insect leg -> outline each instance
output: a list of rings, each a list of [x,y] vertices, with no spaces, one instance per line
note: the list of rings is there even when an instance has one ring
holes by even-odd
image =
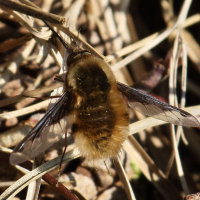
[[[65,153],[66,153],[67,145],[67,132],[65,132],[65,146],[62,156],[60,163],[60,165],[58,169],[58,171],[57,182],[56,187],[58,187],[58,180],[60,176],[61,167]]]
[[[105,160],[104,159],[104,163],[109,175],[112,176],[110,171],[107,165]]]
[[[44,100],[56,98],[60,98],[62,96],[60,95],[53,96],[47,97],[33,97],[25,95],[22,94],[23,97],[34,98],[42,100]]]

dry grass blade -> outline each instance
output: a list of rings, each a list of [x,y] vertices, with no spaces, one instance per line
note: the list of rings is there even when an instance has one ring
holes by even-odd
[[[36,9],[32,7],[22,4],[16,1],[8,0],[6,1],[0,0],[0,5],[4,6],[10,9],[15,10],[17,11],[39,19],[45,20],[49,22],[63,24],[65,23],[65,18],[64,18],[60,16],[60,17],[56,15],[52,14],[48,12],[42,11],[40,9]]]
[[[27,134],[33,127],[30,125],[23,124],[19,124],[19,125],[13,128],[3,132],[1,132],[0,139],[0,146],[7,147],[11,147],[17,145]]]
[[[180,28],[177,32],[176,38],[174,44],[173,55],[171,59],[170,77],[169,84],[171,90],[170,91],[170,95],[169,100],[172,105],[177,105],[176,87],[177,81],[177,72],[179,57],[179,44],[180,32]],[[177,136],[176,138],[175,135],[175,129],[174,125],[171,125],[171,131],[172,137],[173,149],[174,151],[172,155],[172,160],[173,158],[173,154],[175,155],[178,171],[179,175],[184,191],[184,192],[189,193],[185,178],[184,177],[184,173],[182,167],[178,150],[178,142],[180,137],[181,129],[177,129]],[[170,161],[171,163],[172,166],[172,161]],[[170,169],[166,170],[169,171],[169,170]],[[168,171],[167,173],[169,173]],[[177,138],[177,141],[176,139]]]
[[[159,35],[157,34],[159,33],[156,33],[135,43],[123,48],[123,49],[120,50],[115,52],[113,55],[110,55],[106,56],[106,61],[109,62],[116,58],[124,56],[136,50],[150,42]]]
[[[33,112],[38,111],[42,109],[46,109],[49,103],[49,100],[46,100],[44,101],[31,106],[16,111],[14,111],[7,113],[0,114],[0,120],[10,119],[10,118],[22,116]]]
[[[38,65],[41,65],[46,59],[49,53],[49,43],[44,43],[41,48],[36,59],[36,63],[38,63]]]
[[[63,86],[63,83],[59,82],[56,83],[49,86],[45,86],[31,91],[24,92],[23,94],[8,98],[4,100],[1,100],[0,103],[0,107],[6,106],[14,103],[29,97],[36,97],[38,95],[51,91],[55,89]]]
[[[41,182],[41,178],[38,178],[38,179],[32,182],[28,185],[27,195],[26,196],[26,200],[37,200],[38,198],[38,196],[40,188]]]
[[[71,24],[76,24],[78,22],[78,18],[84,5],[85,5],[85,0],[79,0],[72,2],[71,6],[67,9],[65,14],[64,15],[68,24],[68,26],[73,25]]]
[[[184,108],[186,104],[186,99],[187,83],[187,73],[188,69],[187,62],[187,53],[186,46],[183,42],[182,46],[183,56],[182,61],[183,59],[182,70],[182,74],[181,89],[182,93],[181,97],[181,101],[180,108]],[[181,127],[177,127],[180,129],[180,134],[182,135],[182,139],[185,144],[188,145],[188,143],[184,135],[183,131]],[[177,136],[177,141],[179,144],[179,140]],[[178,129],[177,132],[178,133],[179,133]]]
[[[196,14],[187,18],[183,25],[183,28],[190,26],[196,23],[200,23],[200,14]]]
[[[130,200],[136,200],[136,199],[131,186],[128,179],[125,171],[123,167],[119,158],[120,157],[117,157],[113,159],[112,160],[118,175],[120,178],[122,182],[127,195],[129,199]]]
[[[0,91],[4,86],[17,71],[18,66],[22,63],[23,59],[29,56],[29,55],[33,49],[35,45],[35,41],[33,40],[31,40],[30,43],[25,49],[20,56],[18,56],[13,60],[5,71],[0,79]]]
[[[134,137],[130,136],[129,138],[129,142],[126,142],[124,146],[125,151],[129,154],[135,163],[139,166],[141,170],[148,180],[152,182],[154,185],[156,187],[166,200],[181,200],[182,198],[178,192],[170,182],[161,171],[155,164],[144,150],[139,144]]]
[[[110,55],[106,56],[106,61],[109,62],[116,58],[124,56],[142,47],[143,46],[148,45],[146,44],[150,42],[154,39],[160,34],[158,32],[153,34],[152,35],[137,42],[126,47],[125,47],[122,49],[116,52],[112,55]],[[199,19],[200,15],[198,14],[196,15],[195,15],[186,19],[186,21],[184,23],[183,27],[185,28],[199,22]],[[134,58],[135,59],[138,57]]]
[[[188,56],[197,67],[198,72],[199,71],[200,61],[199,56],[200,58],[200,46],[198,42],[196,40],[188,31],[184,30],[182,30],[181,34],[184,45],[185,43],[187,47]]]
[[[15,11],[14,11],[4,8],[4,10],[5,10],[9,13],[14,16],[15,20],[16,18],[20,24],[24,27],[32,34],[36,37],[35,39],[39,38],[44,40],[48,40],[49,39],[51,35],[51,31],[43,31],[42,29],[38,30],[35,28],[33,28],[33,19]]]
[[[1,193],[0,199],[5,200],[9,200],[11,199],[19,192],[33,181],[38,179],[38,178],[42,176],[46,173],[54,169],[59,166],[60,162],[61,156],[58,157],[44,164],[30,172],[17,181],[2,194]],[[64,162],[68,162],[73,159],[80,157],[80,156],[79,152],[77,148],[74,149],[66,153],[63,159]]]
[[[112,66],[113,71],[115,71],[125,66],[137,58],[157,45],[165,39],[178,27],[180,23],[184,22],[185,19],[187,14],[188,8],[190,7],[191,1],[185,1],[182,8],[181,12],[177,21],[174,25],[174,26],[168,29],[155,38],[154,40],[145,46],[141,48],[135,52],[128,56],[124,59],[116,64]]]
[[[157,45],[162,41],[168,37],[177,27],[177,24],[174,25],[174,26],[168,29],[162,33],[154,39],[148,44],[141,48],[135,52],[131,54],[124,59],[119,62],[116,64],[112,66],[112,70],[115,71],[123,67],[124,66],[125,66],[148,51]]]
[[[186,0],[177,21],[178,25],[178,30],[176,36],[176,40],[175,38],[173,53],[170,65],[170,78],[169,82],[170,92],[169,101],[172,105],[176,105],[177,107],[177,101],[176,91],[177,76],[177,72],[179,57],[179,41],[181,28],[186,18],[188,11],[190,7],[191,1],[189,0],[187,2]],[[181,161],[178,150],[178,147],[175,135],[175,130],[174,125],[171,125],[171,130],[172,138],[173,148],[175,155],[178,172],[185,195],[189,193],[189,190],[185,179],[184,174],[181,163]]]
[[[4,52],[16,47],[21,45],[27,42],[33,38],[31,34],[26,34],[26,35],[20,38],[16,39],[11,39],[4,42],[0,44],[0,53]]]
[[[77,33],[73,33],[73,32],[69,30],[69,27],[66,27],[62,25],[53,23],[53,25],[66,34],[71,38],[77,40],[77,35],[78,35]],[[81,42],[83,44],[84,48],[88,49],[91,53],[102,59],[105,59],[103,55],[99,54],[93,47],[79,37],[78,39],[80,43]],[[35,5],[32,3],[25,0],[23,0],[23,2],[28,4],[29,5],[38,9],[41,9],[39,8]]]
[[[36,180],[31,182],[28,186],[28,188],[26,196],[26,200],[37,200],[38,198],[39,193],[40,189],[41,183],[42,178],[41,177],[37,179]],[[34,161],[32,166],[32,170],[36,169],[38,166],[42,165],[44,158],[44,152],[41,153],[41,154],[34,158]]]
[[[13,184],[14,182],[15,181],[12,181],[8,182],[2,182],[0,183],[0,187],[7,187]]]
[[[0,146],[0,151],[7,153],[10,153],[8,154],[12,153],[12,150],[8,148]]]

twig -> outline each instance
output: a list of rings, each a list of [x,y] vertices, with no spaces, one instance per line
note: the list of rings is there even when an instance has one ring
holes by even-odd
[[[31,182],[37,179],[42,176],[46,173],[54,169],[59,166],[60,162],[61,156],[58,157],[44,164],[30,172],[17,181],[5,191],[1,194],[0,199],[3,200],[9,200],[11,199]],[[63,159],[64,162],[67,162],[73,159],[80,157],[80,154],[77,148],[74,149],[66,153]]]
[[[65,22],[65,18],[62,17],[57,15],[52,14],[48,12],[42,11],[41,9],[37,9],[30,6],[25,5],[17,2],[18,1],[8,0],[0,0],[0,5],[4,6],[12,10],[14,10],[28,15],[43,20],[53,23],[64,24]]]
[[[57,192],[67,199],[74,200],[78,200],[80,199],[76,196],[62,184],[59,182],[58,181],[58,186],[56,186],[57,184],[57,179],[54,178],[51,174],[47,173],[43,175],[42,178],[45,182],[46,182]]]

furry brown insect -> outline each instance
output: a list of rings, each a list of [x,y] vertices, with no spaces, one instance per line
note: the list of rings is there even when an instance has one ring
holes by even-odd
[[[88,51],[82,48],[74,41],[71,46],[67,46],[69,53],[67,60],[68,70],[65,79],[60,81],[64,81],[64,92],[57,102],[51,107],[40,121],[24,139],[15,147],[14,151],[11,155],[10,162],[13,164],[17,164],[29,159],[36,157],[40,153],[44,151],[59,139],[65,133],[70,129],[76,144],[79,149],[81,154],[87,161],[104,160],[116,156],[120,150],[129,133],[129,120],[127,110],[127,106],[122,96],[127,97],[130,107],[146,115],[171,123],[178,125],[195,127],[200,126],[199,122],[194,116],[187,112],[163,102],[138,90],[117,82],[110,67],[105,61],[100,59],[93,55]]]

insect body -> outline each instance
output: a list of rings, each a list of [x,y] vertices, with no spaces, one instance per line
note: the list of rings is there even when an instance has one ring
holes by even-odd
[[[76,118],[72,125],[72,132],[75,139],[75,142],[83,156],[89,161],[97,159],[106,159],[115,156],[119,151],[129,132],[128,130],[129,120],[126,106],[121,93],[119,92],[115,78],[108,64],[97,58],[86,51],[79,51],[81,52],[71,54],[68,59],[68,72],[66,75],[66,86],[75,98],[74,111]]]
[[[45,115],[26,137],[15,147],[14,151],[11,155],[10,160],[11,164],[17,164],[35,157],[45,150],[58,140],[69,130],[71,130],[74,140],[82,155],[87,161],[102,160],[116,156],[120,150],[129,133],[129,120],[127,110],[127,106],[122,96],[127,97],[130,107],[144,114],[176,125],[191,126],[195,127],[200,126],[199,122],[194,116],[187,112],[163,102],[140,91],[125,85],[116,81],[114,75],[106,62],[98,58],[82,48],[76,47],[71,49],[67,60],[68,70],[64,81],[64,92],[57,102],[49,109]]]

